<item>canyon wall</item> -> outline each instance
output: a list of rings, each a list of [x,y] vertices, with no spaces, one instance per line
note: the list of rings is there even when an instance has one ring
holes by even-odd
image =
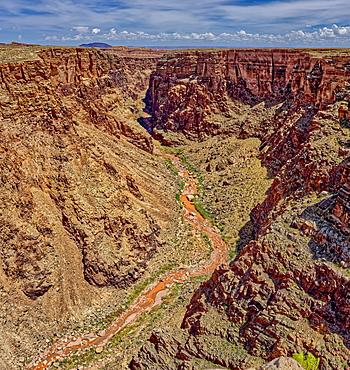
[[[159,59],[167,52],[164,50],[144,48],[144,47],[137,48],[121,46],[111,47],[104,49],[105,53],[112,55],[118,56],[123,63],[123,67],[125,72],[125,85],[129,87],[135,98],[144,97],[149,85],[150,74],[155,71]]]
[[[202,139],[209,135],[220,133],[232,133],[242,137],[253,134],[260,137],[267,132],[269,121],[264,106],[274,106],[289,99],[297,99],[300,104],[321,108],[326,104],[334,101],[346,86],[350,76],[350,65],[346,53],[316,50],[312,51],[300,50],[258,50],[251,49],[247,50],[231,50],[179,52],[168,53],[159,62],[156,71],[152,74],[149,93],[150,105],[153,117],[152,126],[157,130],[166,130],[180,131],[191,139]],[[250,111],[248,115],[237,104],[232,106],[232,100],[253,106],[263,103],[258,112]]]
[[[211,135],[234,135],[241,138],[258,137],[262,141],[259,156],[274,180],[263,202],[255,207],[250,216],[255,228],[255,238],[246,245],[229,265],[223,265],[194,294],[180,328],[164,328],[156,330],[131,363],[131,369],[197,369],[201,359],[235,370],[261,366],[261,361],[308,351],[321,360],[319,369],[349,369],[350,340],[349,333],[349,271],[350,264],[349,215],[349,153],[350,133],[348,115],[350,77],[349,70],[350,50],[225,50],[176,52],[162,58],[151,78],[149,94],[149,103],[153,113],[153,127],[155,136],[172,145],[189,140],[202,140]]]
[[[175,178],[167,167],[152,155],[152,139],[136,122],[134,96],[142,87],[136,72],[145,73],[146,61],[128,67],[119,56],[96,50],[77,48],[49,48],[10,46],[1,49],[0,60],[6,60],[0,66],[0,300],[2,310],[0,315],[1,367],[9,369],[18,367],[39,351],[47,339],[109,313],[117,311],[119,303],[125,298],[125,289],[140,279],[149,268],[150,260],[164,248],[164,235],[172,233],[171,219],[175,205]],[[18,61],[15,57],[18,53],[23,59]]]

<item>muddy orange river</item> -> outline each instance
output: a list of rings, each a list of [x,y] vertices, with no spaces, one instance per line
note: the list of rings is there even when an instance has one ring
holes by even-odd
[[[181,195],[181,200],[184,204],[184,218],[199,232],[206,233],[209,237],[212,243],[213,249],[209,260],[195,267],[181,268],[180,270],[167,272],[156,281],[144,289],[134,304],[119,317],[115,319],[109,327],[101,332],[97,335],[93,334],[82,336],[67,336],[62,338],[51,346],[41,355],[39,359],[33,361],[25,368],[32,370],[47,369],[51,363],[62,360],[77,350],[104,346],[121,329],[134,321],[145,312],[149,310],[156,305],[161,303],[162,298],[168,293],[167,288],[176,283],[183,283],[187,281],[192,277],[205,275],[211,272],[219,265],[225,262],[228,256],[228,249],[221,237],[218,230],[202,217],[195,207],[190,196],[198,193],[196,178],[183,167],[181,160],[177,157],[155,148],[154,153],[170,159],[178,170],[180,175],[186,179],[186,183],[183,191]]]

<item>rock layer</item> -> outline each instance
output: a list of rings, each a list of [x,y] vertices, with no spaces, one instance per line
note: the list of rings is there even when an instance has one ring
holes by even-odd
[[[232,106],[232,100],[253,106],[263,102],[267,108],[290,99],[297,98],[300,103],[320,108],[340,97],[350,78],[349,62],[346,52],[292,50],[265,50],[234,50],[175,52],[165,55],[158,64],[157,69],[152,75],[150,83],[149,97],[153,118],[152,125],[158,131],[180,131],[191,139],[203,139],[209,135],[221,133],[231,133],[243,137],[253,135],[261,137],[267,132],[270,124],[267,110],[261,107],[260,112],[250,111],[247,117],[238,105]]]

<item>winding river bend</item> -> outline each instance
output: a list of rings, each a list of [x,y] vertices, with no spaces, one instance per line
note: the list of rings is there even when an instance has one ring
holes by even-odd
[[[161,302],[162,298],[168,294],[167,288],[176,283],[183,283],[187,281],[192,277],[205,275],[211,272],[219,265],[225,262],[228,256],[228,249],[221,237],[218,230],[202,217],[195,207],[191,196],[198,193],[196,177],[185,169],[180,159],[174,155],[166,153],[156,148],[155,147],[154,153],[170,159],[181,175],[186,179],[186,184],[180,198],[184,205],[184,218],[199,232],[207,234],[212,242],[213,250],[209,260],[194,267],[183,268],[176,271],[167,272],[156,281],[145,288],[133,305],[120,316],[114,320],[108,328],[102,331],[97,335],[93,334],[82,336],[67,336],[62,338],[51,346],[41,355],[39,359],[33,361],[25,367],[29,370],[38,370],[47,369],[51,363],[62,360],[77,350],[104,346],[121,329],[134,321],[144,313]]]

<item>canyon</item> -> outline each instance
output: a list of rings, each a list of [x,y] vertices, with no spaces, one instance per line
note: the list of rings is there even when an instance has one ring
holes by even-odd
[[[51,363],[51,368],[134,369],[257,369],[273,359],[308,353],[319,361],[318,369],[350,369],[349,355],[350,181],[350,51],[346,49],[279,49],[151,51],[147,49],[109,48],[105,50],[17,45],[0,45],[0,129],[1,191],[0,242],[1,362],[4,369],[24,368],[46,348],[69,333],[73,336],[104,330],[127,310],[139,294],[163,274],[197,265],[210,258],[213,246],[206,233],[193,227],[183,216],[182,180],[172,162],[159,153],[160,143],[173,159],[176,154],[199,181],[199,195],[191,197],[192,204],[219,229],[230,251],[212,273],[169,287],[169,295],[148,313],[120,331],[101,352],[94,349],[77,354],[75,360]]]
[[[225,51],[179,52],[163,57],[151,77],[149,99],[155,136],[168,145],[188,145],[189,140],[207,141],[208,137],[215,135],[233,136],[243,139],[255,137],[261,140],[258,155],[273,180],[264,200],[255,206],[250,215],[252,234],[250,240],[237,240],[237,256],[227,265],[222,266],[194,293],[180,328],[171,328],[157,330],[133,360],[131,369],[146,369],[149,364],[155,369],[198,369],[197,359],[204,359],[229,369],[245,369],[265,360],[301,352],[309,352],[320,359],[319,369],[346,369],[349,365],[349,338],[348,334],[349,240],[348,224],[349,138],[348,110],[349,98],[349,55],[347,50],[237,50]],[[201,173],[225,171],[231,162],[229,151],[212,166],[213,156],[207,156]],[[227,171],[221,180],[227,194],[231,193]],[[228,206],[221,213],[236,212]]]

